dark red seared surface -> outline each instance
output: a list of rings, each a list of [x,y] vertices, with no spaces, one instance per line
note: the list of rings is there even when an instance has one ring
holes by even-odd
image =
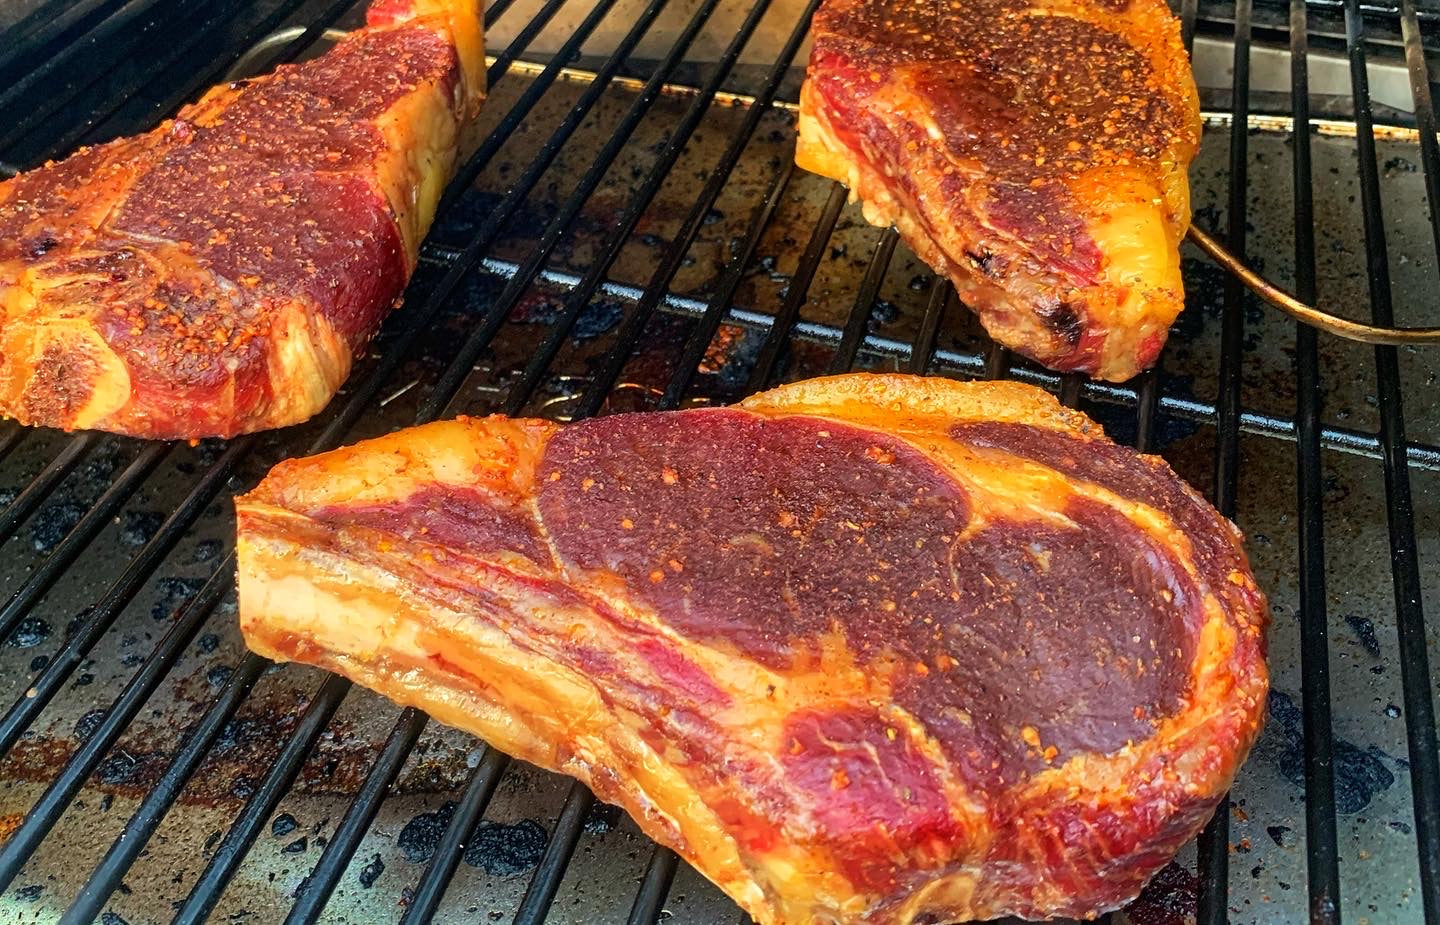
[[[918,98],[943,135],[943,143],[953,157],[982,165],[995,194],[987,209],[1000,226],[1035,243],[1080,283],[1099,270],[1099,253],[1084,232],[1062,180],[1091,168],[1159,158],[1186,124],[1165,98],[1144,88],[1155,77],[1148,58],[1115,31],[1064,16],[1022,15],[1035,7],[1024,0],[924,0],[904,4],[886,0],[858,0],[824,5],[816,17],[817,39],[810,71],[837,127],[847,127],[902,163],[934,145],[911,115],[870,103],[876,93],[892,94],[896,83]],[[963,211],[967,182],[957,173],[943,200]],[[912,177],[902,170],[896,179],[917,194]],[[1107,4],[1123,11],[1129,2]]]
[[[1000,522],[960,538],[970,519],[967,501],[957,484],[914,448],[882,434],[811,418],[767,419],[736,410],[660,415],[615,415],[565,428],[549,442],[538,478],[540,511],[559,555],[571,566],[614,573],[669,624],[696,641],[727,646],[777,669],[814,663],[826,633],[838,632],[857,659],[895,677],[895,701],[922,721],[976,785],[1009,783],[1079,751],[1108,752],[1152,733],[1154,721],[1173,712],[1185,688],[1198,620],[1182,618],[1197,601],[1194,588],[1172,556],[1127,521],[1099,504],[1078,503],[1065,510],[1080,529]],[[1050,755],[1021,736],[1032,725]]]
[[[273,385],[269,349],[281,307],[299,301],[354,351],[371,336],[407,281],[409,271],[400,232],[377,177],[386,144],[374,120],[421,86],[434,85],[448,98],[459,75],[455,51],[443,37],[423,28],[359,33],[321,58],[221,90],[219,97],[196,104],[152,134],[80,151],[68,159],[21,175],[0,188],[0,260],[13,259],[67,285],[49,298],[94,307],[93,325],[130,370],[133,405],[145,409],[160,436],[220,407],[237,418],[265,406]],[[68,398],[31,386],[36,417],[63,426]],[[213,429],[226,433],[226,421],[216,420]]]

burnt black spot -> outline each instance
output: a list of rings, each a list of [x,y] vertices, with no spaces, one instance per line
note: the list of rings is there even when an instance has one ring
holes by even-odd
[[[1197,910],[1198,878],[1187,870],[1172,862],[1160,871],[1144,888],[1139,897],[1124,909],[1130,920],[1135,925],[1183,925],[1193,920]]]
[[[206,562],[215,559],[219,554],[221,550],[221,544],[219,540],[209,539],[200,542],[196,546],[192,556],[193,561],[198,562]]]
[[[197,648],[201,653],[208,654],[213,652],[218,648],[220,641],[219,636],[214,633],[206,633],[199,637],[197,641]]]
[[[93,709],[82,715],[76,722],[74,732],[77,741],[82,743],[88,740],[100,726],[106,715],[106,709]]]
[[[1377,794],[1393,786],[1395,778],[1383,759],[1389,758],[1384,752],[1373,746],[1363,749],[1348,741],[1336,738],[1334,745],[1334,769],[1336,810],[1343,814],[1355,814],[1366,808]],[[1301,709],[1290,696],[1280,691],[1271,690],[1269,704],[1271,737],[1279,741],[1277,761],[1281,774],[1293,784],[1303,788],[1305,781],[1305,758]]]
[[[206,674],[206,680],[213,687],[221,687],[227,682],[233,672],[233,667],[226,665],[218,665],[210,668]]]
[[[160,579],[157,585],[157,598],[151,609],[152,618],[158,620],[167,619],[203,587],[204,581],[200,579],[168,576]]]
[[[164,520],[164,516],[161,512],[147,511],[127,511],[124,515],[120,538],[122,543],[129,546],[142,546],[152,538],[158,530]]]
[[[1060,301],[1053,307],[1046,307],[1039,310],[1039,316],[1046,326],[1072,348],[1077,346],[1084,331],[1084,324],[1079,314],[1071,303]]]
[[[49,663],[49,656],[45,655],[40,655],[33,658],[29,664],[30,670],[37,672],[43,670]]]
[[[1002,261],[994,255],[985,251],[975,251],[967,250],[966,255],[971,261],[974,268],[987,277],[994,279],[1000,277],[1002,269]]]
[[[6,639],[6,645],[13,648],[30,648],[44,643],[52,634],[52,627],[48,622],[42,619],[33,617],[27,617],[18,624]]]
[[[371,888],[386,869],[380,854],[376,853],[369,862],[359,871],[358,878],[361,887],[367,889]]]
[[[108,911],[103,913],[100,920],[103,925],[130,925],[125,919],[116,913]]]
[[[31,527],[32,545],[36,552],[48,553],[64,539],[79,522],[84,515],[86,509],[77,502],[69,500],[55,500],[42,507],[35,517]]]
[[[59,241],[51,234],[45,233],[26,242],[24,249],[25,256],[31,259],[39,259],[59,245]]]
[[[614,328],[622,320],[624,312],[620,304],[609,300],[588,304],[580,314],[575,323],[572,336],[575,341],[580,342],[591,340],[600,336]]]
[[[128,752],[120,751],[104,760],[96,771],[96,778],[103,783],[111,785],[117,785],[127,782],[140,766],[139,760]]]
[[[283,853],[291,854],[302,853],[308,848],[308,838],[303,836],[285,845],[282,849]]]
[[[396,842],[407,859],[413,863],[422,863],[428,861],[433,854],[454,812],[456,805],[453,801],[447,801],[437,810],[417,815],[403,828]]]
[[[1283,847],[1286,845],[1287,837],[1292,830],[1289,827],[1281,825],[1266,826],[1266,832],[1276,846]]]
[[[282,813],[273,819],[271,827],[272,835],[277,838],[286,836],[293,832],[298,826],[298,822],[294,816],[288,813]]]
[[[14,895],[17,899],[27,902],[33,902],[39,898],[44,892],[44,888],[43,884],[33,884],[21,887],[15,890]]]
[[[544,828],[529,819],[510,825],[483,822],[475,832],[463,858],[467,864],[484,869],[488,873],[495,876],[512,876],[532,870],[539,864],[548,843],[548,834]]]
[[[1354,614],[1345,614],[1345,620],[1366,652],[1377,659],[1381,653],[1380,647],[1373,622],[1368,618]]]

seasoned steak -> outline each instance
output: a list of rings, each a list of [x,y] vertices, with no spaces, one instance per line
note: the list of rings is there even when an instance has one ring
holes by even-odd
[[[1196,92],[1177,22],[1161,0],[826,0],[815,16],[813,51],[801,97],[797,164],[848,184],[872,224],[895,227],[918,255],[950,281],[996,340],[1052,368],[1119,381],[1153,364],[1183,303],[1178,248],[1190,221],[1186,169],[1198,146],[1200,126]]]
[[[91,147],[0,184],[0,414],[28,424],[166,439],[234,435],[303,421],[326,405],[402,290],[484,94],[484,61],[478,0],[376,0],[367,24],[322,57],[248,81],[221,85],[150,133]]]
[[[1235,530],[1160,461],[1111,444],[1092,422],[1026,385],[854,375],[782,387],[729,408],[610,416],[568,426],[500,417],[435,423],[280,466],[237,504],[241,626],[250,647],[268,657],[320,665],[461,728],[528,762],[577,777],[694,865],[762,923],[936,923],[1000,916],[1085,916],[1121,906],[1202,827],[1255,739],[1265,704],[1264,605]]]

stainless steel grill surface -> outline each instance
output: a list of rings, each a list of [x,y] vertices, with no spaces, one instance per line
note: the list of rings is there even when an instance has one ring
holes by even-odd
[[[510,761],[476,741],[309,668],[273,666],[243,651],[234,622],[231,494],[252,486],[273,462],[437,417],[498,411],[566,419],[621,410],[727,402],[775,382],[857,367],[1036,382],[1089,411],[1117,438],[1161,454],[1241,525],[1274,610],[1270,723],[1228,802],[1203,837],[1116,922],[1440,922],[1440,789],[1431,665],[1440,599],[1440,349],[1366,347],[1318,335],[1267,310],[1196,251],[1186,250],[1187,307],[1157,370],[1123,387],[1053,375],[990,345],[944,284],[885,232],[866,226],[839,186],[792,169],[794,111],[811,5],[801,0],[494,0],[486,14],[491,62],[484,142],[449,191],[409,292],[338,398],[316,421],[285,431],[195,446],[0,428],[0,922],[318,921],[741,922],[735,906],[582,788]],[[1286,288],[1375,324],[1440,324],[1440,159],[1431,68],[1440,62],[1440,6],[1351,0],[1180,0],[1207,112],[1207,134],[1192,176],[1197,222]],[[254,73],[325,47],[327,32],[359,21],[352,0],[19,0],[0,9],[0,161],[14,169],[152,124],[228,73]]]

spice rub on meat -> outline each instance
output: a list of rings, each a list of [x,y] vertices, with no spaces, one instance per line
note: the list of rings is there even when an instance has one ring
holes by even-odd
[[[1111,444],[1091,421],[1029,386],[855,374],[784,386],[728,408],[608,416],[571,425],[496,417],[435,423],[276,467],[255,491],[237,500],[241,628],[250,647],[267,657],[317,664],[482,737],[510,755],[578,778],[709,877],[763,925],[913,925],[1005,916],[1086,916],[1121,906],[1203,826],[1256,736],[1265,705],[1264,604],[1234,529],[1160,461]]]
[[[221,85],[150,133],[84,149],[0,184],[0,414],[37,426],[102,430],[159,439],[234,435],[303,421],[325,406],[347,375],[354,359],[399,296],[484,96],[484,60],[478,0],[375,0],[366,25],[323,56],[249,81]]]
[[[797,164],[846,183],[862,203],[867,221],[896,228],[918,256],[948,278],[997,341],[1054,369],[1120,381],[1153,364],[1183,303],[1178,248],[1190,221],[1186,170],[1198,146],[1200,124],[1196,94],[1178,24],[1162,0],[827,0],[815,15],[813,50],[801,96]]]

